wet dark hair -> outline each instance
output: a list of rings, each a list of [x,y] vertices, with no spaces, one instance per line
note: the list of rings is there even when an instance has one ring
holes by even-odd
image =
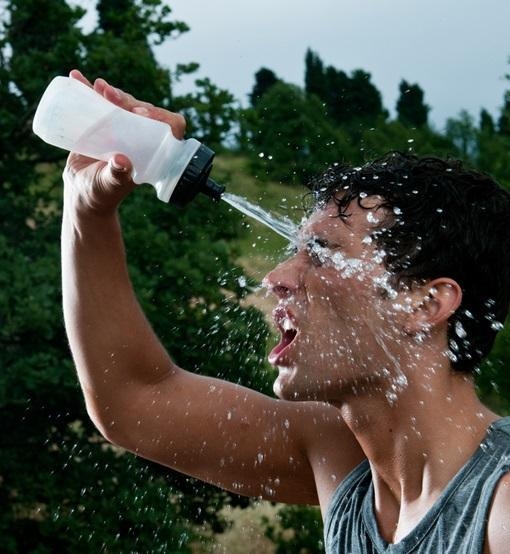
[[[510,301],[510,194],[486,174],[465,168],[460,160],[420,157],[402,152],[390,152],[381,158],[357,168],[345,165],[335,165],[310,182],[309,187],[313,190],[314,208],[320,208],[332,200],[338,205],[339,215],[344,220],[349,217],[349,205],[353,200],[366,209],[374,208],[373,202],[364,203],[364,197],[376,195],[382,197],[377,208],[385,208],[390,215],[374,229],[373,236],[377,246],[386,252],[385,263],[394,280],[393,287],[410,286],[440,277],[451,277],[461,286],[463,294],[462,303],[450,319],[448,328],[449,354],[454,370],[471,373],[490,351],[497,333],[506,318]]]

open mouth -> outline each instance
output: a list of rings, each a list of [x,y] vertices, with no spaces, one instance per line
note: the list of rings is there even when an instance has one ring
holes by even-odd
[[[284,352],[291,344],[297,336],[298,332],[293,316],[283,307],[278,307],[273,313],[275,323],[280,333],[280,342],[273,348],[268,357],[269,362],[274,365],[281,365],[278,362]]]

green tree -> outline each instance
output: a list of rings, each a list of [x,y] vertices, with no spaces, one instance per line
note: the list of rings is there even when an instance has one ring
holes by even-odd
[[[508,368],[510,363],[510,320],[507,320],[505,328],[500,332],[496,338],[495,345],[489,357],[482,365],[477,375],[477,384],[480,395],[488,405],[499,413],[505,415],[510,415],[510,376],[508,372]]]
[[[435,132],[427,127],[411,128],[397,121],[380,121],[371,128],[364,128],[360,134],[358,141],[359,149],[354,153],[353,162],[360,163],[382,155],[390,150],[407,151],[420,155],[437,155],[442,156],[457,155],[457,150],[454,144],[445,136]]]
[[[249,95],[250,102],[252,107],[255,107],[257,103],[268,90],[274,85],[281,81],[272,70],[263,67],[255,73],[255,82],[251,92]]]
[[[322,104],[315,95],[307,95],[299,87],[281,82],[275,85],[268,90],[256,105],[253,116],[249,122],[251,134],[250,149],[253,168],[261,178],[268,177],[291,184],[306,182],[311,176],[325,168],[341,151],[344,155],[348,149],[347,141],[340,130],[334,128],[326,118]]]
[[[33,197],[31,190],[35,188],[41,161],[52,162],[62,158],[62,154],[35,140],[31,130],[31,121],[35,106],[45,85],[52,76],[63,72],[80,63],[81,37],[76,25],[85,12],[79,8],[71,8],[62,0],[11,0],[4,3],[5,8],[0,19],[0,122],[0,232],[20,244],[33,235],[33,226],[39,226],[40,237],[45,231],[45,212],[51,199],[51,185]]]
[[[457,118],[448,118],[446,125],[446,135],[456,146],[464,159],[474,161],[477,155],[477,131],[473,117],[465,110],[461,110]]]
[[[489,136],[493,136],[495,132],[495,124],[493,119],[489,112],[485,109],[480,110],[480,130],[482,133],[486,132]]]
[[[216,151],[223,149],[226,144],[233,142],[233,129],[237,118],[238,108],[234,96],[227,90],[221,89],[211,82],[209,78],[195,80],[195,88],[193,92],[177,99],[174,104],[176,109],[186,117],[187,123],[187,132],[192,136],[200,140]]]
[[[267,518],[263,518],[263,524],[265,528],[265,535],[269,538],[277,545],[276,554],[320,554],[324,552],[323,529],[322,521],[320,512],[318,508],[310,506],[289,506],[281,507],[278,513],[276,522],[271,521]]]
[[[345,102],[346,106],[341,108],[340,113],[344,112],[351,115],[353,119],[363,120],[368,122],[387,117],[387,112],[383,107],[381,94],[371,81],[371,74],[361,69],[356,69],[351,73],[350,82],[350,86],[346,91],[345,100],[340,103],[341,107]]]
[[[132,2],[117,26],[107,8],[119,4],[103,2],[100,26],[87,36],[78,25],[84,11],[57,0],[10,0],[0,20],[0,187],[0,257],[0,416],[3,422],[0,438],[0,527],[2,552],[188,552],[195,535],[194,523],[221,530],[223,523],[217,512],[224,502],[243,503],[247,502],[111,448],[94,430],[85,411],[63,329],[60,301],[59,245],[61,204],[61,173],[66,153],[44,144],[31,134],[31,121],[38,98],[51,77],[81,66],[90,75],[101,75],[141,96],[163,105],[171,96],[169,72],[156,63],[149,40],[126,31],[141,24],[146,29],[162,30],[163,1]],[[229,240],[242,232],[240,220],[225,207],[200,198],[182,212],[156,200],[153,189],[140,187],[122,208],[130,268],[138,296],[165,345],[189,369],[205,368],[210,373],[269,392],[268,376],[263,362],[266,325],[258,311],[240,306],[250,281],[231,261],[237,256]]]
[[[510,91],[506,91],[497,125],[491,115],[485,109],[481,109],[480,120],[480,126],[477,137],[477,149],[476,166],[490,174],[510,191]],[[482,365],[477,375],[477,385],[481,396],[493,409],[502,414],[510,414],[510,379],[507,369],[510,363],[510,321],[508,317],[506,325],[496,338],[495,344],[489,357]],[[496,322],[497,326],[504,322]],[[510,74],[506,78],[510,80]]]
[[[502,135],[509,137],[510,135],[510,91],[506,91],[504,98],[504,102],[498,121],[498,132]]]
[[[490,115],[484,110],[482,110],[480,122],[480,128],[478,136],[478,148],[477,165],[482,169],[489,173],[510,189],[510,91],[506,91],[503,98],[503,103],[496,125]],[[505,77],[510,81],[510,74]]]
[[[340,126],[366,124],[388,116],[387,112],[383,107],[381,94],[371,82],[371,75],[361,69],[353,70],[350,76],[346,73],[331,66],[324,68],[322,61],[316,53],[308,50],[305,57],[305,92],[315,95],[326,105],[328,115],[336,124]]]
[[[100,0],[97,5],[98,25],[91,33],[83,37],[86,54],[82,67],[86,74],[94,77],[99,75],[109,80],[116,86],[131,91],[137,96],[151,102],[169,106],[171,102],[171,71],[157,63],[152,48],[170,38],[176,38],[189,30],[187,24],[171,19],[171,8],[159,0]],[[197,65],[191,65],[189,69],[194,70]],[[181,65],[181,70],[187,66]]]
[[[399,121],[407,125],[415,127],[421,127],[427,125],[428,113],[430,109],[424,102],[424,92],[418,84],[410,84],[406,81],[402,80],[399,86],[400,95],[397,101],[396,107]]]
[[[307,49],[305,56],[305,75],[304,80],[306,93],[315,95],[324,99],[327,95],[327,88],[324,65],[318,54],[309,49]]]
[[[510,136],[502,135],[498,133],[494,133],[482,128],[478,134],[476,165],[481,169],[489,173],[501,183],[510,189]]]

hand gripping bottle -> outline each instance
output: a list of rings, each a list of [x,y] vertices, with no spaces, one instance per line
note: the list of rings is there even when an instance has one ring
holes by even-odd
[[[179,140],[174,137],[168,124],[135,114],[119,107],[108,101],[88,86],[73,78],[58,76],[49,84],[40,101],[33,120],[33,132],[49,144],[96,159],[106,161],[115,153],[121,153],[127,156],[133,164],[132,178],[135,183],[148,183],[156,188],[158,199],[178,205],[185,205],[201,192],[216,200],[220,198],[225,189],[209,178],[214,152],[195,139]]]

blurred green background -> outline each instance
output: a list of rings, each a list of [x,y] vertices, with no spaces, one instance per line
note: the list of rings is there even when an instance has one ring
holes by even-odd
[[[90,77],[100,76],[143,99],[184,113],[189,120],[188,133],[218,151],[213,177],[228,188],[274,212],[301,220],[305,180],[333,162],[346,160],[357,163],[392,149],[458,156],[510,186],[510,90],[505,96],[497,119],[483,109],[478,120],[463,110],[449,120],[443,133],[429,125],[425,93],[418,83],[401,82],[395,118],[391,118],[369,73],[361,69],[349,73],[323,64],[319,54],[307,49],[303,62],[305,87],[286,83],[264,66],[254,76],[249,106],[243,108],[236,98],[207,79],[196,79],[194,92],[179,96],[173,94],[174,83],[198,68],[184,59],[169,69],[157,63],[153,47],[190,30],[185,22],[174,21],[168,3],[155,0],[105,0],[97,2],[97,26],[86,33],[80,25],[86,10],[61,0],[17,0],[1,2],[0,23],[0,460],[0,553],[226,552],[321,553],[322,525],[316,508],[274,506],[234,496],[139,459],[104,442],[87,417],[65,337],[61,311],[59,249],[61,202],[61,179],[66,153],[46,145],[31,134],[31,123],[37,102],[51,78],[77,67]],[[182,366],[251,386],[270,395],[273,374],[266,362],[268,300],[256,290],[262,275],[285,255],[285,240],[222,204],[199,198],[183,211],[157,201],[153,189],[142,186],[121,208],[131,274],[140,302],[166,347]],[[503,414],[510,413],[510,333],[508,324],[477,378],[483,400]]]

